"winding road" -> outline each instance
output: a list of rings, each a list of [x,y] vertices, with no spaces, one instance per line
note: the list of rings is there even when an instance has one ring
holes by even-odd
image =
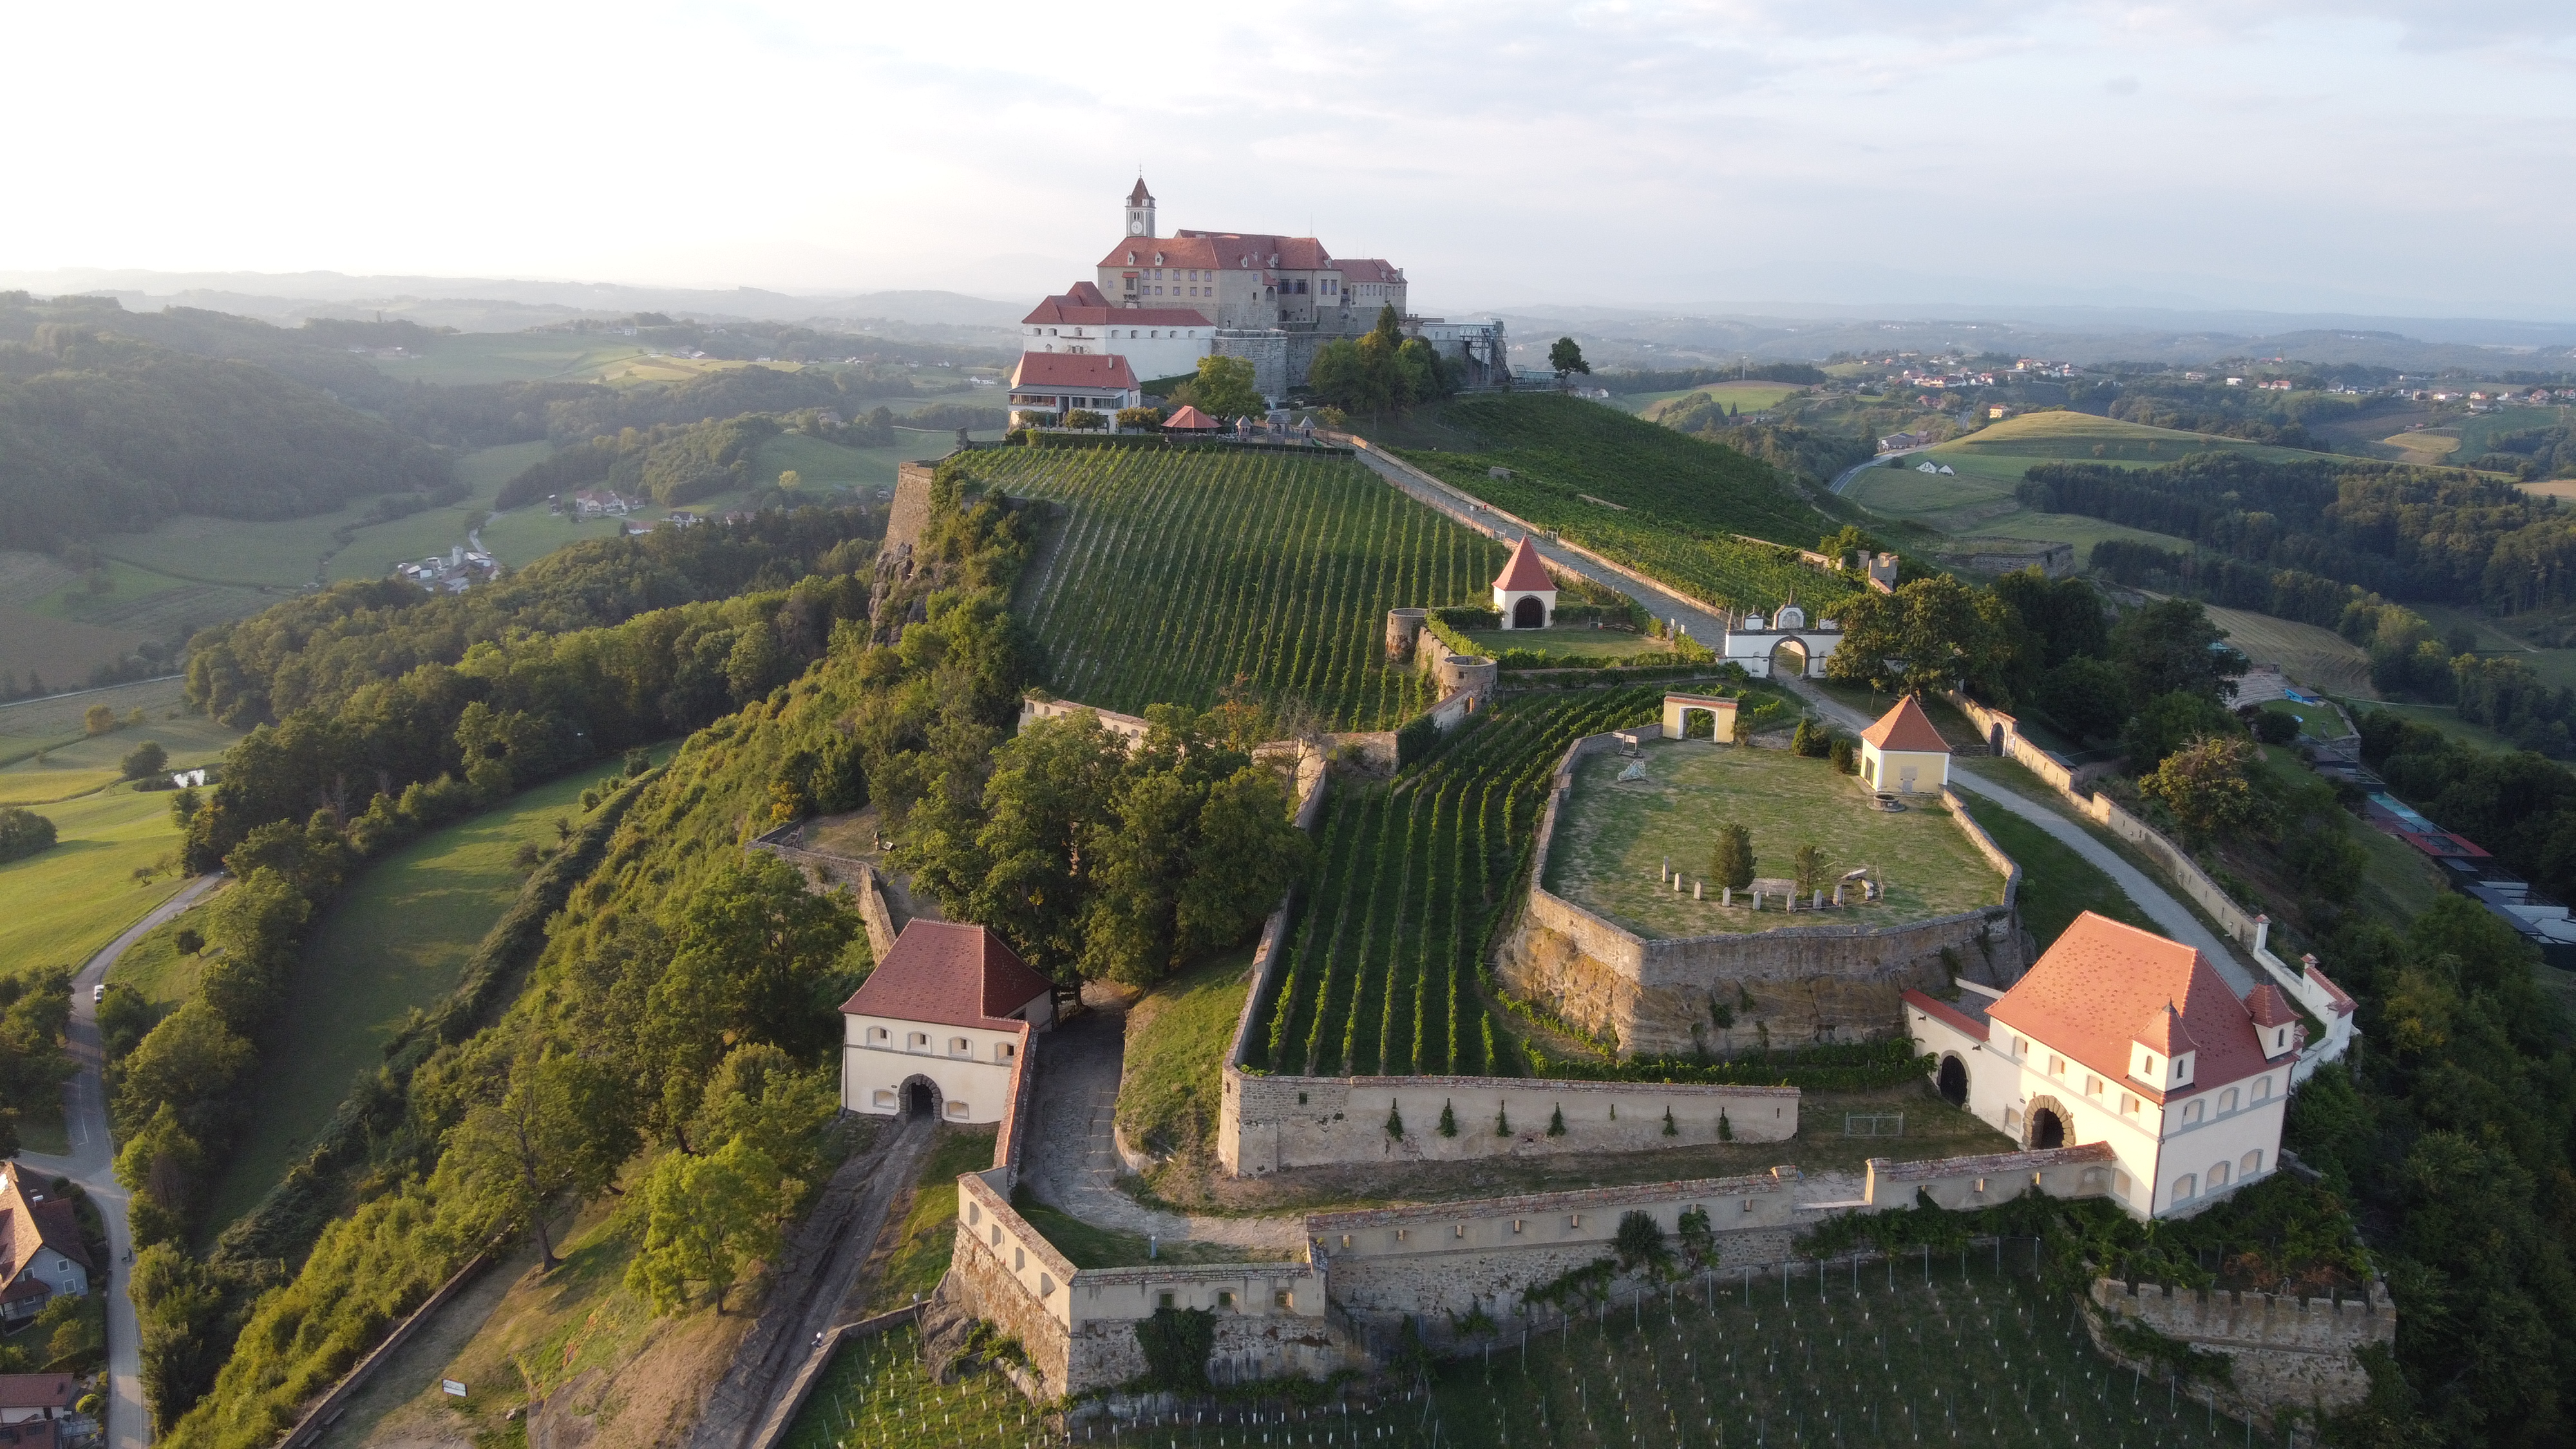
[[[99,1209],[105,1225],[111,1263],[98,1265],[111,1291],[107,1297],[107,1339],[109,1374],[104,1449],[140,1449],[151,1442],[150,1424],[140,1396],[138,1320],[127,1288],[127,1261],[132,1252],[127,1220],[128,1194],[113,1176],[114,1151],[103,1086],[101,1045],[93,996],[111,966],[148,932],[191,907],[224,877],[211,873],[192,880],[91,957],[74,978],[72,1010],[67,1036],[78,1071],[64,1087],[65,1123],[71,1151],[63,1157],[22,1151],[19,1160],[35,1171],[68,1178],[80,1185]]]

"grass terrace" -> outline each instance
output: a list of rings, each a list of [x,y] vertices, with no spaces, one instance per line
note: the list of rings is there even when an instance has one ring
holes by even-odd
[[[1510,649],[1546,655],[1550,661],[1577,667],[1598,667],[1630,661],[1641,655],[1654,657],[1648,662],[1661,663],[1672,659],[1672,649],[1665,641],[1648,635],[1621,630],[1574,626],[1539,630],[1462,630],[1456,631],[1489,658]]]
[[[1876,810],[1863,787],[1822,760],[1698,741],[1658,741],[1645,746],[1646,781],[1622,783],[1615,779],[1631,761],[1615,751],[1581,761],[1554,839],[1545,880],[1554,892],[1652,939],[1756,932],[1796,925],[1829,924],[1879,928],[2000,905],[2004,882],[1935,796],[1914,796],[1901,813]],[[1714,887],[1699,901],[1659,880],[1665,859],[1694,882],[1706,875],[1719,828],[1730,821],[1749,829],[1759,878],[1789,878],[1793,852],[1810,844],[1823,850],[1834,875],[1868,865],[1885,883],[1884,899],[1805,918],[1780,913],[1776,897],[1765,912],[1719,905]]]

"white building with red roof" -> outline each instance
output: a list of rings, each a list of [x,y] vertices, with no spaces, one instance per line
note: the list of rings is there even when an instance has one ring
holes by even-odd
[[[1064,294],[1045,298],[1022,322],[1024,352],[1106,353],[1126,358],[1137,379],[1159,379],[1194,373],[1199,359],[1212,351],[1217,327],[1207,315],[1191,307],[1112,307],[1096,285],[1081,280]]]
[[[1915,697],[1908,693],[1861,735],[1859,773],[1864,782],[1874,789],[1901,793],[1938,793],[1946,788],[1950,749]]]
[[[1944,1096],[2033,1150],[2097,1144],[2108,1145],[2118,1163],[2111,1196],[2139,1218],[2187,1215],[2277,1169],[2286,1105],[2306,1033],[2281,989],[2266,981],[2241,999],[2197,949],[2086,911],[2010,990],[1991,998],[1969,991],[1957,1005],[1911,990],[1904,997],[1908,1029],[1919,1052],[1938,1058],[1934,1081]]]
[[[1159,235],[1154,198],[1140,177],[1124,200],[1124,235],[1096,265],[1096,290],[1112,310],[1141,312],[1183,309],[1212,321],[1215,353],[1246,358],[1255,364],[1257,386],[1274,397],[1303,382],[1317,347],[1334,339],[1360,336],[1373,329],[1383,308],[1393,307],[1407,336],[1422,338],[1463,368],[1469,385],[1482,386],[1509,364],[1502,322],[1469,323],[1408,316],[1408,281],[1401,268],[1383,259],[1338,257],[1318,238],[1257,232],[1184,229]],[[1143,377],[1174,375],[1147,367]],[[1155,325],[1141,322],[1136,329],[1151,334]]]
[[[0,1162],[0,1327],[14,1327],[39,1314],[55,1295],[78,1296],[87,1294],[92,1267],[71,1199],[55,1196],[45,1181],[31,1178],[22,1164]]]
[[[1820,620],[1811,627],[1804,610],[1793,602],[1784,605],[1767,621],[1759,612],[1730,617],[1726,632],[1717,649],[1721,659],[1744,668],[1753,678],[1788,677],[1823,677],[1827,663],[1843,639],[1836,621]]]
[[[1112,354],[1023,352],[1009,379],[1008,403],[1015,423],[1059,424],[1070,411],[1085,410],[1113,414],[1119,409],[1140,406],[1142,395],[1136,376],[1125,358]]]
[[[28,1374],[0,1374],[0,1426],[61,1421],[70,1415],[82,1392],[78,1379],[67,1373],[32,1373]]]
[[[848,1111],[878,1115],[930,1115],[963,1125],[1001,1122],[1014,1100],[1017,1075],[1034,1033],[1053,1025],[1053,987],[984,927],[923,920],[909,922],[883,960],[841,1009],[845,1022],[842,1105]]]
[[[1494,605],[1504,629],[1544,629],[1551,623],[1557,603],[1557,590],[1543,559],[1527,535],[1517,540],[1504,568],[1492,583]]]

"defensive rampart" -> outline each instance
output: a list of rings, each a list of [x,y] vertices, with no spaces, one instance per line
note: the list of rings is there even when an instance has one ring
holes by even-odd
[[[1726,1141],[1777,1142],[1796,1135],[1800,1093],[1788,1087],[1712,1086],[1464,1076],[1307,1077],[1248,1074],[1230,1064],[1222,1075],[1219,1156],[1234,1175],[1260,1175],[1285,1169],[1346,1164],[1653,1150]]]
[[[1945,989],[1953,972],[2000,987],[2016,981],[2028,963],[2016,912],[2020,870],[1971,818],[1955,793],[1943,792],[1953,821],[2005,882],[2002,905],[1879,929],[1835,923],[1787,924],[1769,931],[1651,940],[1549,891],[1543,883],[1549,852],[1580,761],[1621,744],[1614,732],[1576,740],[1558,765],[1534,846],[1534,868],[1520,918],[1503,945],[1496,970],[1506,988],[1584,1030],[1615,1041],[1624,1054],[1654,1056],[1744,1050],[1774,1042],[1872,1039],[1901,1031],[1901,996],[1907,988]]]
[[[2368,1393],[2369,1379],[2357,1353],[2372,1344],[2394,1349],[2396,1311],[2383,1286],[2375,1282],[2362,1294],[2321,1298],[2127,1284],[2106,1278],[2094,1282],[2090,1298],[2099,1315],[2086,1315],[2098,1347],[2118,1361],[2155,1370],[2103,1329],[2106,1323],[2132,1322],[2196,1348],[2225,1355],[2231,1362],[2230,1383],[2216,1392],[2220,1411],[2270,1425],[2283,1410],[2331,1412],[2358,1404]]]

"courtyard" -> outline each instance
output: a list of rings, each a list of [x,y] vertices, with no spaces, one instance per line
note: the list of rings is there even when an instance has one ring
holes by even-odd
[[[2005,880],[1971,842],[1937,794],[1907,797],[1903,811],[1879,811],[1862,785],[1821,759],[1697,740],[1650,741],[1636,759],[1611,751],[1580,761],[1545,864],[1545,885],[1559,896],[1649,938],[1675,938],[1827,925],[1877,929],[2000,905]],[[1750,832],[1757,881],[1780,882],[1794,876],[1794,853],[1811,844],[1824,853],[1828,882],[1865,866],[1883,887],[1881,898],[1863,904],[1854,890],[1846,907],[1788,915],[1774,893],[1758,914],[1742,903],[1724,907],[1713,883],[1695,900],[1691,886],[1707,877],[1720,829],[1731,822]],[[1678,892],[1660,874],[1666,861],[1685,878]],[[1643,764],[1644,780],[1617,779],[1633,763]]]

